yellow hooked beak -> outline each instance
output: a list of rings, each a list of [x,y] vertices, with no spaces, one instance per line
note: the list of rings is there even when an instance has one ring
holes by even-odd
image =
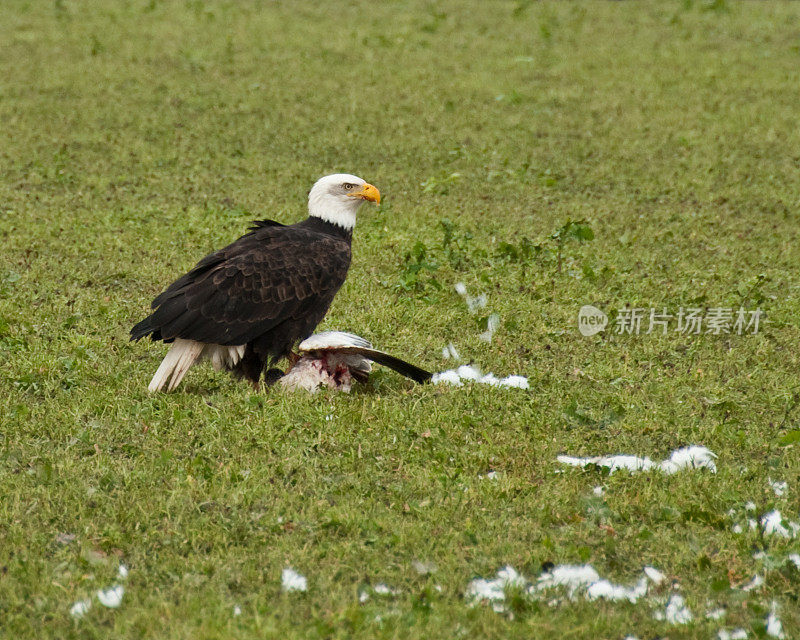
[[[351,197],[355,197],[380,204],[380,191],[374,186],[368,183],[363,185],[360,191],[347,194]]]

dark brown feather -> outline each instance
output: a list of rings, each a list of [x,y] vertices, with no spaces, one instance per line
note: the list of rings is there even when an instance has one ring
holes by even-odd
[[[265,364],[287,356],[294,343],[309,336],[325,315],[335,295],[345,280],[351,259],[350,232],[315,218],[309,218],[301,223],[285,226],[269,221],[256,222],[249,232],[228,246],[205,257],[190,271],[178,279],[152,302],[153,313],[131,330],[131,338],[137,340],[148,335],[154,340],[172,341],[177,338],[224,345],[248,345],[238,373],[257,382]]]

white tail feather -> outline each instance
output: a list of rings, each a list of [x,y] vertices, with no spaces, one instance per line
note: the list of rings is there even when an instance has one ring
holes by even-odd
[[[163,390],[166,386],[168,391],[174,390],[182,380],[188,370],[201,354],[205,345],[195,341],[176,338],[155,374],[148,387],[151,392]]]
[[[218,371],[224,368],[232,368],[240,361],[244,354],[246,345],[226,346],[215,344],[206,344],[201,357],[210,359],[213,367]]]

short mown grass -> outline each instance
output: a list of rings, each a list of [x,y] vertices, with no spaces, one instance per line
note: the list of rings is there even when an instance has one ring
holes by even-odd
[[[800,571],[782,561],[799,543],[749,531],[736,536],[727,512],[753,500],[759,515],[774,508],[798,520],[800,389],[800,128],[800,4],[787,2],[302,2],[9,0],[0,5],[0,239],[0,636],[11,638],[530,638],[713,637],[720,628],[742,627],[758,637],[774,600],[788,638],[800,633]],[[449,342],[485,371],[528,376],[530,391],[414,385],[385,370],[351,395],[260,393],[207,368],[192,370],[178,393],[149,396],[146,386],[166,349],[160,344],[128,343],[128,331],[163,287],[207,253],[240,235],[252,218],[301,219],[312,181],[334,171],[351,171],[378,185],[385,199],[379,211],[363,209],[355,235],[353,267],[322,327],[353,331],[434,371],[453,366],[440,353]],[[591,563],[605,577],[632,584],[645,564],[656,566],[678,585],[696,619],[678,628],[653,619],[671,589],[663,584],[637,604],[511,600],[511,616],[464,600],[468,581],[509,564],[533,578],[549,563]],[[761,308],[768,318],[757,335],[616,335],[614,317],[625,307]],[[560,468],[555,456],[628,452],[660,459],[686,444],[703,444],[718,454],[718,472],[630,475]],[[120,561],[131,569],[120,609],[95,606],[79,621],[69,616],[72,604],[113,583]],[[606,332],[587,339],[577,332],[577,311],[587,303],[611,313]],[[279,573],[290,565],[309,579],[306,594],[282,594]],[[460,281],[489,304],[471,315],[453,285]],[[384,582],[399,593],[358,603],[359,589]],[[491,345],[478,339],[491,312],[502,318]],[[725,621],[705,620],[705,611],[720,604],[730,607]],[[789,492],[778,498],[767,479],[788,481]],[[759,574],[765,585],[747,593],[737,588]],[[435,572],[420,576],[413,561],[435,564]]]

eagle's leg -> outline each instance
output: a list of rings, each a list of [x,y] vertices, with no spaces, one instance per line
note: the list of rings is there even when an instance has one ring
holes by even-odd
[[[289,364],[284,374],[288,374],[301,358],[302,356],[298,353],[291,351],[286,357]]]
[[[260,380],[265,364],[263,358],[256,353],[252,343],[248,343],[243,356],[236,365],[230,368],[234,375],[239,378],[243,378],[250,382],[255,391],[259,391],[261,387]]]
[[[278,368],[270,368],[265,372],[264,377],[264,384],[265,388],[269,388],[279,381],[286,374]],[[255,388],[258,390],[258,387]]]

